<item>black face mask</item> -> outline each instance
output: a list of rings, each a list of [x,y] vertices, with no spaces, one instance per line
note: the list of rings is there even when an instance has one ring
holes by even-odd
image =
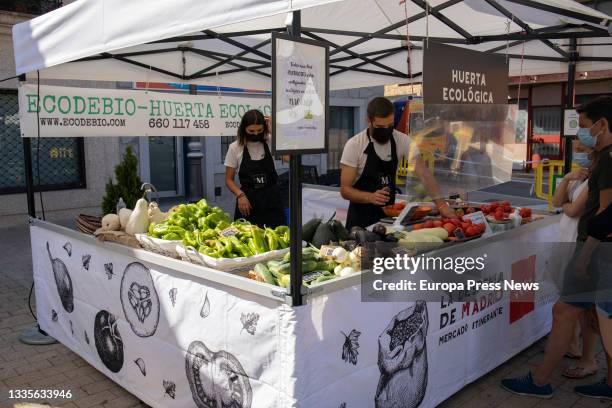
[[[247,134],[247,140],[250,142],[263,142],[264,140],[264,132],[260,132],[262,133],[252,134]]]
[[[374,140],[380,144],[386,144],[391,138],[393,134],[393,127],[384,128],[380,128],[376,127],[371,129],[371,136]]]

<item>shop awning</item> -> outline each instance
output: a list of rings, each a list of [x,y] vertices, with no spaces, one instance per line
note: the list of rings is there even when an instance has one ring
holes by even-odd
[[[270,31],[284,31],[290,11],[301,10],[302,35],[330,44],[330,85],[333,90],[420,80],[422,62],[422,50],[428,41],[436,41],[482,51],[509,55],[511,76],[567,72],[568,62],[577,61],[577,71],[612,69],[611,17],[572,0],[206,0],[175,0],[170,3],[164,0],[79,0],[54,11],[15,26],[13,30],[16,72],[36,77],[38,70],[42,78],[116,81],[177,82],[240,87],[250,89],[268,89],[270,85]],[[578,55],[569,52],[571,41],[577,41]]]

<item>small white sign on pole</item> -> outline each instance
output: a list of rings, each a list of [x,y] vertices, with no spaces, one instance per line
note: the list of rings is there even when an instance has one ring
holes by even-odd
[[[575,109],[564,109],[564,136],[576,136],[579,128],[579,115]]]
[[[273,54],[272,69],[272,110],[273,114],[272,149],[275,154],[305,154],[326,153],[328,145],[329,97],[329,84],[328,47],[314,41],[274,33],[272,40]]]

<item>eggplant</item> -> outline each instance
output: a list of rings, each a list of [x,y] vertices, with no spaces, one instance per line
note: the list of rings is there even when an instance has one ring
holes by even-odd
[[[385,226],[379,223],[379,224],[374,225],[372,231],[381,237],[385,237],[387,235],[387,231]]]
[[[347,240],[342,243],[342,247],[348,251],[352,251],[358,246],[357,241],[353,240]]]

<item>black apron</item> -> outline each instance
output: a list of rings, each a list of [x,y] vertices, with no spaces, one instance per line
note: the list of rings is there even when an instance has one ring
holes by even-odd
[[[264,158],[260,160],[252,160],[246,144],[243,149],[243,158],[238,173],[242,191],[244,192],[250,203],[252,208],[249,216],[243,216],[238,207],[238,203],[236,202],[234,219],[238,219],[243,218],[252,223],[261,227],[267,226],[273,228],[285,224],[285,220],[280,191],[278,184],[278,175],[275,169],[274,161],[266,141],[263,142],[265,154]]]
[[[366,162],[362,174],[353,186],[357,190],[369,192],[374,192],[387,186],[390,191],[390,198],[387,204],[393,204],[395,201],[396,188],[395,179],[398,163],[396,148],[394,137],[390,138],[392,159],[389,161],[385,161],[379,158],[375,151],[373,143],[368,133],[369,142],[364,152],[367,156]],[[372,204],[366,204],[350,202],[346,222],[346,228],[350,230],[354,226],[366,227],[379,222],[381,218],[385,217],[382,207]]]

